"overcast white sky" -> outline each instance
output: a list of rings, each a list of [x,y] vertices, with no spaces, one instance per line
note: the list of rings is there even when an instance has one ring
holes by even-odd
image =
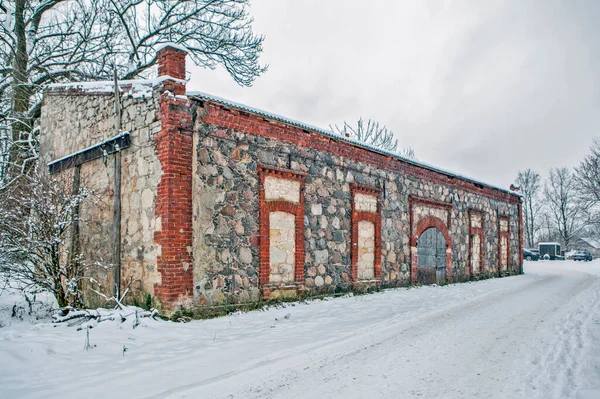
[[[202,91],[324,128],[363,117],[376,119],[395,132],[402,146],[412,146],[421,161],[507,188],[519,169],[532,168],[544,174],[553,166],[576,166],[594,138],[600,134],[600,1],[488,0],[457,1],[387,0],[354,1],[332,0],[253,0],[251,10],[255,18],[254,31],[266,35],[262,60],[271,68],[249,88],[240,87],[222,70],[211,71],[189,66],[192,77],[187,89]]]

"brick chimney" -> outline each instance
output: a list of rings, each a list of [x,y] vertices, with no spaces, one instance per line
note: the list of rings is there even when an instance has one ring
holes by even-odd
[[[163,86],[168,90],[172,92],[176,95],[185,95],[186,91],[185,81],[186,75],[186,68],[185,59],[188,51],[183,47],[179,45],[171,43],[166,43],[161,45],[157,50],[158,72],[158,77],[165,79],[163,82]],[[174,79],[166,79],[163,77],[170,77]]]

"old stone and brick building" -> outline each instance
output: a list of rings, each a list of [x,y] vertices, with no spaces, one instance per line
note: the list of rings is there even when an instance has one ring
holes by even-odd
[[[40,141],[42,157],[54,174],[68,179],[78,167],[84,184],[93,190],[101,201],[80,210],[87,222],[81,227],[82,246],[93,259],[111,260],[114,245],[110,228],[114,212],[115,151],[120,151],[120,272],[122,285],[131,280],[134,297],[149,294],[165,309],[184,306],[248,302],[268,298],[338,292],[369,287],[395,287],[413,284],[455,282],[521,273],[522,268],[521,197],[511,192],[409,160],[303,124],[205,94],[186,92],[184,50],[168,44],[158,51],[158,79],[119,82],[122,99],[121,132],[115,132],[115,95],[111,82],[54,85],[45,93]],[[98,278],[109,290],[113,275],[98,269]]]

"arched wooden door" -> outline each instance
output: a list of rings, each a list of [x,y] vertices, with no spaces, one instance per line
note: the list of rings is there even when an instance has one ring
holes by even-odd
[[[417,279],[420,284],[442,284],[446,283],[446,240],[442,232],[434,227],[426,229],[419,237],[417,245],[418,255],[418,270]]]

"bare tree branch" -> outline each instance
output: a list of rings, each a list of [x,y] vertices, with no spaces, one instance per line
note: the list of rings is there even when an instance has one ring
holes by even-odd
[[[589,152],[575,169],[575,179],[580,192],[579,194],[581,199],[584,203],[587,211],[586,215],[589,223],[598,226],[600,225],[600,139],[595,139],[592,144]]]
[[[549,179],[544,189],[545,197],[556,227],[567,252],[570,248],[571,242],[576,238],[578,233],[585,227],[583,220],[585,208],[585,204],[581,202],[577,196],[577,191],[574,176],[568,168],[554,168],[550,170]]]
[[[15,0],[7,3],[6,11],[0,10],[0,154],[0,184],[13,181],[24,169],[26,173],[36,162],[30,147],[21,147],[17,143],[26,141],[34,143],[33,148],[37,148],[35,130],[38,124],[41,93],[48,84],[84,80],[109,80],[116,68],[119,79],[133,79],[147,76],[149,70],[156,60],[155,46],[160,43],[175,42],[189,50],[191,60],[198,65],[209,68],[224,67],[238,84],[248,86],[268,68],[258,62],[264,37],[252,32],[252,18],[248,15],[249,0],[192,0],[188,1],[146,0]]]
[[[526,245],[530,248],[534,248],[536,240],[536,235],[538,228],[538,223],[537,218],[542,208],[542,202],[539,197],[541,189],[541,178],[540,174],[530,169],[518,172],[515,182],[522,194],[524,199],[523,213],[524,219],[524,229]]]
[[[361,117],[357,123],[356,128],[345,121],[342,127],[335,125],[330,125],[330,130],[334,133],[360,141],[360,142],[393,152],[396,152],[398,147],[398,141],[395,137],[393,132],[388,130],[386,126],[380,126],[379,122],[374,121],[370,119],[365,123]],[[398,154],[408,159],[417,160],[414,149],[407,147],[401,149]]]

